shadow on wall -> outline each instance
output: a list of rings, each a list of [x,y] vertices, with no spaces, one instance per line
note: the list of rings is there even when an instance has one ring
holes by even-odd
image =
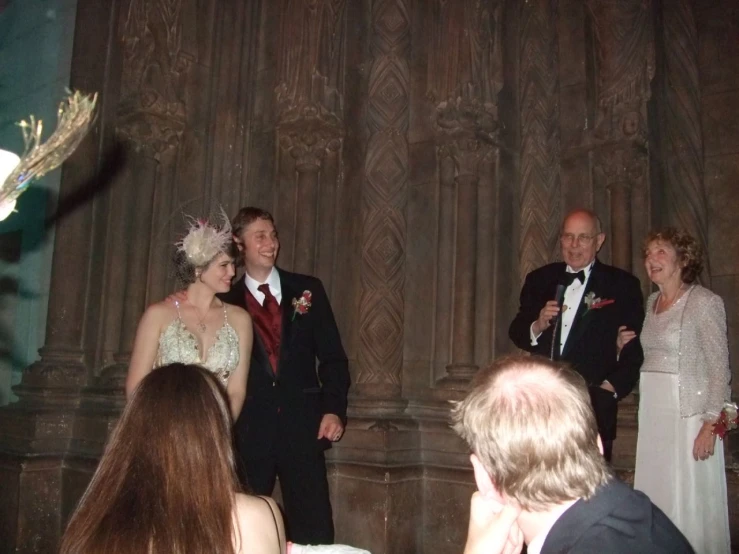
[[[0,223],[0,375],[0,405],[6,404],[13,399],[9,388],[17,381],[23,369],[32,362],[35,356],[35,340],[28,320],[33,315],[41,296],[38,291],[39,274],[48,276],[52,268],[42,266],[43,257],[38,255],[38,251],[48,244],[54,226],[73,214],[109,188],[125,164],[125,148],[118,142],[105,153],[96,176],[83,183],[72,193],[60,198],[45,188],[33,185],[19,198],[15,213]]]

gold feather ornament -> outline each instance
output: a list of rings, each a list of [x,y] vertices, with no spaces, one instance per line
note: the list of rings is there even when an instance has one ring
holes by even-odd
[[[28,121],[24,120],[18,123],[23,135],[26,151],[19,157],[11,152],[0,150],[0,222],[13,212],[17,199],[28,187],[32,182],[60,166],[74,151],[89,131],[94,120],[94,115],[97,98],[97,94],[90,96],[75,91],[61,102],[58,111],[57,127],[45,142],[42,142],[43,122],[30,115]]]

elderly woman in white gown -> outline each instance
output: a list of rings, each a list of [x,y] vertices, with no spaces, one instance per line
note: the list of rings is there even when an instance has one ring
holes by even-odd
[[[702,251],[696,240],[685,232],[668,228],[649,235],[645,242],[645,268],[650,279],[660,289],[647,300],[646,318],[640,338],[645,354],[640,381],[639,421],[634,487],[646,493],[656,505],[662,509],[688,539],[697,553],[706,554],[730,553],[727,496],[723,444],[716,440],[713,427],[730,395],[726,315],[722,298],[695,282],[703,267]],[[623,331],[619,337],[619,346],[634,337],[633,333]]]

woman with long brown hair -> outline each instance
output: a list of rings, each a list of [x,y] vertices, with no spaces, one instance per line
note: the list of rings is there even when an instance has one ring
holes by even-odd
[[[110,438],[98,467],[70,522],[62,540],[61,554],[121,554],[125,553],[168,554],[218,553],[231,554],[285,554],[285,539],[281,516],[271,498],[251,496],[239,493],[231,440],[231,419],[225,393],[215,375],[195,365],[169,364],[145,376],[131,396]]]

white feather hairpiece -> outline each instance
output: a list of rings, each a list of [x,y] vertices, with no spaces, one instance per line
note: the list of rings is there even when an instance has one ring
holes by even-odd
[[[198,219],[188,216],[190,223],[187,235],[176,243],[178,251],[184,252],[189,263],[196,267],[201,267],[205,266],[221,253],[225,251],[232,240],[232,228],[228,217],[221,207],[220,214],[223,221],[222,225],[217,226],[204,219]]]

